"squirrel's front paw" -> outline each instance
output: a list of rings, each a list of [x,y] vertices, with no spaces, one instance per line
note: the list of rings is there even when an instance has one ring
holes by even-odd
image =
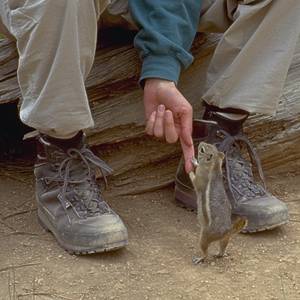
[[[196,167],[200,166],[199,165],[198,161],[194,156],[191,160],[192,165],[196,168]]]

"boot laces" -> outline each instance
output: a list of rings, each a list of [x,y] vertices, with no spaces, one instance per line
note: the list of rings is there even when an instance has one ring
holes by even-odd
[[[253,198],[258,196],[262,196],[266,194],[266,187],[265,180],[260,160],[253,146],[247,137],[242,132],[235,135],[231,135],[227,132],[223,130],[217,130],[217,136],[223,139],[218,145],[218,149],[225,153],[225,168],[227,185],[230,193],[236,204],[240,199],[247,198]],[[245,145],[251,161],[251,163],[244,158],[240,152],[240,144]],[[262,184],[262,186],[255,181],[252,170],[252,165],[258,170],[258,176]]]
[[[58,183],[61,189],[58,198],[69,219],[68,209],[71,207],[78,217],[85,217],[85,218],[99,214],[111,213],[111,209],[104,200],[99,187],[96,181],[96,172],[98,169],[101,173],[107,187],[107,182],[106,175],[111,174],[112,170],[106,163],[95,155],[94,155],[92,151],[84,146],[80,149],[72,148],[68,149],[66,153],[59,150],[55,151],[56,163],[52,164],[56,171],[56,176],[43,178],[49,183]]]

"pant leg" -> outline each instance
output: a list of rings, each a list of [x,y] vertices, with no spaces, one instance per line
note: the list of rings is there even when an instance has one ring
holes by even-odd
[[[9,20],[8,8],[7,4],[5,1],[1,1],[0,4],[0,34],[2,34],[11,39],[13,39],[13,37],[10,33],[8,29],[8,22],[9,24],[8,18]]]
[[[20,110],[20,118],[26,124],[40,131],[56,137],[68,137],[79,130],[91,127],[94,125],[85,88],[85,80],[92,66],[96,47],[97,33],[97,19],[102,10],[102,4],[109,1],[101,0],[90,1],[82,0],[29,0],[25,1],[15,0],[1,0],[0,9],[0,16],[5,26],[16,39],[19,56],[18,78],[22,96],[22,102]]]
[[[234,107],[253,113],[275,114],[276,110],[290,64],[293,56],[300,31],[300,0],[240,0],[208,0],[209,4],[204,11],[199,28],[199,30],[211,32],[224,32],[212,58],[207,75],[207,90],[202,98],[208,103],[223,108]]]

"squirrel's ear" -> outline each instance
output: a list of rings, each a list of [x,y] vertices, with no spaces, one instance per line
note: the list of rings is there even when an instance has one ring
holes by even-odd
[[[218,154],[219,158],[223,160],[225,157],[224,153],[222,152],[218,152]]]

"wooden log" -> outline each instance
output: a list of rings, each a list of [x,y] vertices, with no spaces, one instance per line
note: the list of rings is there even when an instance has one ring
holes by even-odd
[[[147,137],[144,132],[144,120],[142,98],[142,92],[137,83],[140,67],[140,63],[136,52],[130,44],[125,46],[102,49],[98,49],[94,66],[87,80],[86,84],[92,110],[96,124],[94,129],[88,131],[88,141],[95,149],[115,170],[114,174],[111,179],[111,185],[115,194],[119,195],[128,194],[136,194],[161,188],[173,182],[175,170],[181,154],[179,146],[166,144]],[[265,170],[275,172],[286,172],[300,167],[300,89],[297,82],[300,75],[300,50],[295,55],[275,118],[261,115],[251,116],[246,125],[246,130],[256,146],[261,157]],[[179,88],[192,104],[195,112],[195,117],[201,117],[201,95],[204,91],[205,75],[209,61],[219,37],[215,35],[210,35],[205,38],[199,34],[194,41],[193,51],[195,60],[192,66],[181,77]],[[16,78],[17,56],[13,43],[3,40],[0,44],[0,104],[17,101],[20,96]]]

